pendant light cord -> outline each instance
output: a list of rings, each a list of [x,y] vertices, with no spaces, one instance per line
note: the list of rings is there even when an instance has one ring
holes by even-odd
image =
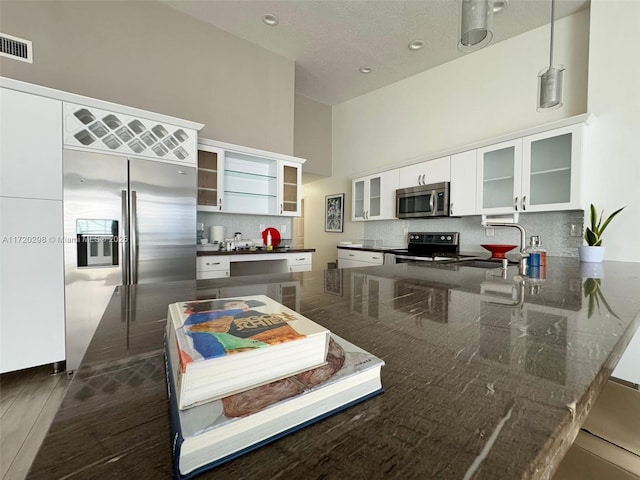
[[[551,0],[551,25],[550,46],[550,58],[549,67],[551,70],[553,63],[553,56],[554,34],[554,16],[555,4],[555,0]]]

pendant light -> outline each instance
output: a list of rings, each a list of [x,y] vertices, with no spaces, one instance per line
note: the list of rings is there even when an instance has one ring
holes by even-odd
[[[550,54],[549,67],[539,72],[538,77],[538,110],[546,110],[559,108],[562,104],[562,98],[563,76],[565,69],[563,65],[553,65],[554,24],[555,0],[551,0],[551,23],[550,46]]]
[[[490,43],[493,37],[490,25],[492,14],[497,14],[505,9],[509,0],[460,0],[460,22],[458,49],[464,52],[470,52],[482,48]]]
[[[460,31],[458,49],[465,52],[479,49],[490,43],[493,35],[488,25],[490,12],[489,7],[488,0],[461,0],[460,23]]]

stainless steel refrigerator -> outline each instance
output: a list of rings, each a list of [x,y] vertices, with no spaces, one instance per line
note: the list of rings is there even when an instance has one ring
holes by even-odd
[[[65,299],[66,317],[66,364],[68,372],[76,369],[116,286],[196,279],[196,211],[197,169],[192,167],[135,158],[65,149],[63,158],[64,176]],[[123,312],[136,306],[123,304]]]

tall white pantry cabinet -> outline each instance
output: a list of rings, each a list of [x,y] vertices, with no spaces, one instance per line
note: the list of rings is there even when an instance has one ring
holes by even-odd
[[[65,360],[65,339],[62,186],[62,101],[4,88],[0,88],[0,356],[0,373],[16,370],[32,366],[58,362]]]

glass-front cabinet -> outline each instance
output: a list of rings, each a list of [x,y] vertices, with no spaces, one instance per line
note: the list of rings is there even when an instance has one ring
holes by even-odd
[[[301,216],[301,199],[302,165],[306,160],[294,157],[200,138],[198,149],[198,210],[202,211],[265,215]]]
[[[477,154],[477,183],[478,189],[477,205],[481,213],[510,213],[519,210],[521,179],[522,139],[518,139],[502,143],[478,149]]]
[[[222,172],[224,163],[224,151],[214,147],[200,145],[198,148],[198,178],[197,205],[200,210],[211,211],[222,211],[222,197],[224,176]]]
[[[287,216],[300,216],[301,212],[301,195],[302,169],[300,164],[281,160],[279,163],[279,176],[280,180],[279,187],[280,209],[280,215]]]
[[[582,124],[563,128],[530,136],[523,138],[523,168],[522,191],[522,209],[526,211],[543,211],[580,208],[579,171],[582,143]]]
[[[399,177],[399,170],[395,169],[378,174],[352,180],[352,221],[378,220],[391,219],[395,219],[395,191],[398,187]]]
[[[580,208],[579,171],[582,143],[582,124],[577,124],[478,149],[477,154],[477,205],[480,213],[506,213],[536,211],[547,211]]]

